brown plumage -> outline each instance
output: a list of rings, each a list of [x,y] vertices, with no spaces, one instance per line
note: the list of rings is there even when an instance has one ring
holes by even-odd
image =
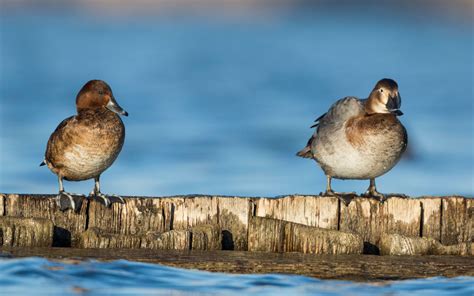
[[[407,134],[405,129],[398,119],[393,113],[385,114],[381,114],[363,115],[349,119],[346,124],[345,131],[347,140],[355,147],[360,149],[366,144],[366,139],[367,139],[374,135],[381,134],[392,134],[396,137],[395,141],[406,143],[407,141]],[[406,145],[402,147],[405,149]]]
[[[76,208],[73,196],[65,192],[61,180],[78,181],[90,179],[95,179],[95,187],[91,194],[106,205],[110,205],[111,202],[121,202],[121,199],[111,199],[101,193],[99,181],[101,173],[111,166],[121,151],[125,137],[125,128],[123,122],[117,114],[128,115],[117,103],[110,88],[103,80],[92,80],[85,84],[78,94],[76,100],[77,114],[62,121],[50,137],[47,145],[44,163],[58,176],[60,193],[58,197],[59,203],[63,203],[62,208]]]

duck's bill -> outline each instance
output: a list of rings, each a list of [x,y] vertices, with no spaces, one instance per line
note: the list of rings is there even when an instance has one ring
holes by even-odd
[[[121,107],[118,104],[113,97],[112,97],[108,103],[107,102],[106,108],[120,115],[128,116],[128,112],[127,112]]]
[[[391,113],[397,116],[399,116],[403,115],[403,112],[397,109],[393,110],[390,110]]]
[[[395,114],[393,115],[399,116],[403,115],[403,112],[398,109],[401,107],[401,98],[398,92],[397,91],[396,95],[390,95],[387,102],[386,106],[390,113]]]

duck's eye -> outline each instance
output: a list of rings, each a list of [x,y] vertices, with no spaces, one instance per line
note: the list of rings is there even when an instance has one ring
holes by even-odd
[[[383,93],[383,89],[380,89],[380,92]]]

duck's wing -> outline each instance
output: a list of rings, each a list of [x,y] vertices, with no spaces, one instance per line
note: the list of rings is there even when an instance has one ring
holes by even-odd
[[[55,166],[59,164],[58,158],[66,149],[68,145],[71,145],[71,141],[67,139],[71,137],[71,133],[75,129],[72,127],[76,125],[76,119],[74,115],[65,119],[59,124],[55,130],[51,135],[48,141],[46,150],[45,154],[45,158],[44,163],[48,162]]]
[[[318,129],[324,127],[328,125],[338,125],[343,124],[349,119],[353,117],[365,115],[365,101],[367,100],[362,100],[355,97],[346,97],[335,102],[325,114],[318,119]]]
[[[346,97],[337,101],[332,105],[328,111],[317,118],[311,128],[316,128],[315,132],[309,140],[305,148],[298,152],[296,155],[305,158],[313,158],[313,154],[311,150],[312,142],[315,140],[320,129],[329,126],[333,126],[342,125],[349,119],[356,116],[360,116],[365,114],[365,110],[364,106],[366,100],[362,100],[355,97]]]

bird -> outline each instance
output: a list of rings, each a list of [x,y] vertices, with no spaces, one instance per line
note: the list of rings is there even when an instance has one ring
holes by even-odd
[[[408,141],[407,131],[398,118],[404,113],[400,110],[401,104],[401,97],[398,90],[398,85],[393,79],[385,78],[378,81],[366,100],[350,96],[337,100],[326,113],[317,118],[311,128],[317,128],[304,148],[297,153],[299,157],[314,159],[325,173],[327,180],[325,196],[337,196],[347,204],[347,200],[340,197],[348,193],[338,193],[332,190],[331,183],[332,178],[341,179],[349,179],[370,180],[370,184],[366,192],[362,196],[375,198],[383,203],[387,196],[377,191],[375,179],[391,170],[397,163],[406,149]]]
[[[103,172],[112,165],[118,156],[124,143],[125,135],[125,127],[119,115],[128,116],[127,112],[118,104],[109,85],[103,80],[89,80],[80,90],[76,97],[76,104],[77,114],[63,120],[51,135],[48,140],[44,159],[40,166],[46,165],[58,177],[59,187],[59,192],[56,198],[57,204],[62,211],[71,210],[78,211],[85,196],[68,193],[64,190],[63,179],[69,181],[79,181],[94,179],[94,186],[89,196],[109,208],[112,203],[125,203],[122,197],[115,195],[105,195],[100,190],[100,177]]]

